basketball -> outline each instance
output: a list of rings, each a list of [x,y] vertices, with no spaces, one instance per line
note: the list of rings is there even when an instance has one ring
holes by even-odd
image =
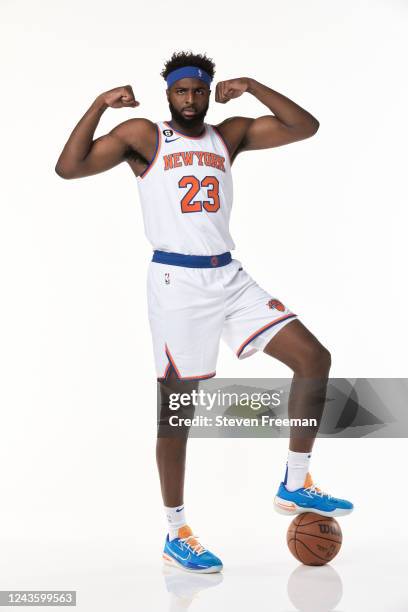
[[[309,512],[298,515],[291,523],[288,529],[287,536],[287,542],[289,549],[296,559],[306,565],[319,566],[323,565],[331,561],[337,554],[341,548],[342,540],[342,532],[339,524],[334,518],[322,516],[315,513]]]

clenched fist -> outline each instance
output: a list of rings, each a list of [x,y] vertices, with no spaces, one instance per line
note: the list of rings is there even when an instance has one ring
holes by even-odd
[[[247,91],[250,85],[250,79],[246,77],[242,77],[244,78],[239,78],[222,81],[216,84],[215,101],[221,103],[225,103],[232,99],[240,96]]]
[[[132,87],[129,85],[125,85],[127,86],[118,87],[105,92],[99,96],[99,99],[105,103],[109,107],[113,108],[134,107],[138,106],[139,102],[135,100],[135,98]]]

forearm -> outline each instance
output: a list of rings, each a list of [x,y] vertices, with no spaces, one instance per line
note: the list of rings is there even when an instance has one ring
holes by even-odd
[[[89,152],[93,141],[95,131],[102,115],[108,106],[99,96],[93,103],[75,127],[65,145],[56,165],[56,172],[74,168],[83,161]]]
[[[309,127],[315,129],[319,126],[318,120],[307,111],[285,96],[260,83],[254,79],[248,78],[249,83],[247,91],[253,95],[261,102],[266,105],[273,114],[285,125],[289,127]]]

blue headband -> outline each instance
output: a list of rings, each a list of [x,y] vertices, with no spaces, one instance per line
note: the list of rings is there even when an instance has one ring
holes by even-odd
[[[187,66],[177,69],[176,69],[169,73],[166,80],[169,88],[178,80],[185,78],[195,78],[201,80],[210,86],[212,79],[208,73],[202,69],[194,66]]]

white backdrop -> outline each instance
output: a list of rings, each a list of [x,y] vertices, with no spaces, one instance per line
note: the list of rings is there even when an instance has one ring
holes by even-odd
[[[406,377],[406,209],[407,7],[401,0],[302,0],[177,4],[154,0],[149,3],[65,0],[1,1],[2,92],[0,265],[1,482],[2,588],[73,588],[82,583],[73,568],[91,581],[93,567],[110,578],[131,574],[132,563],[157,570],[165,528],[154,459],[155,409],[155,376],[145,296],[146,269],[152,250],[144,236],[135,178],[125,163],[105,174],[64,182],[53,172],[56,160],[73,127],[99,93],[116,86],[131,84],[141,105],[137,109],[107,110],[95,135],[99,136],[129,117],[145,116],[155,121],[170,119],[160,70],[174,50],[206,51],[216,61],[216,80],[250,75],[294,100],[318,118],[321,128],[313,138],[281,148],[240,155],[233,167],[235,197],[231,231],[237,246],[235,254],[257,282],[289,305],[316,336],[332,351],[332,376]],[[190,441],[186,501],[189,520],[205,541],[234,568],[280,559],[290,562],[284,543],[273,539],[287,524],[272,513],[272,498],[284,468],[286,441]],[[378,500],[378,487],[400,483],[393,467],[405,457],[405,440],[318,441],[313,458],[313,476],[333,493],[354,499],[361,509],[344,521],[343,574],[352,576],[358,557],[374,546],[366,521],[377,524],[387,510],[386,500]],[[291,374],[284,366],[260,353],[241,362],[222,344],[217,369],[218,376],[272,377]],[[248,94],[223,106],[212,101],[206,121],[214,124],[231,115],[259,116],[268,110]],[[158,602],[145,597],[143,610],[160,609]],[[213,590],[213,606],[218,612],[232,600],[218,601]],[[132,599],[123,603],[123,610],[134,610]],[[399,538],[395,523],[389,537]],[[384,538],[383,551],[393,550]]]

